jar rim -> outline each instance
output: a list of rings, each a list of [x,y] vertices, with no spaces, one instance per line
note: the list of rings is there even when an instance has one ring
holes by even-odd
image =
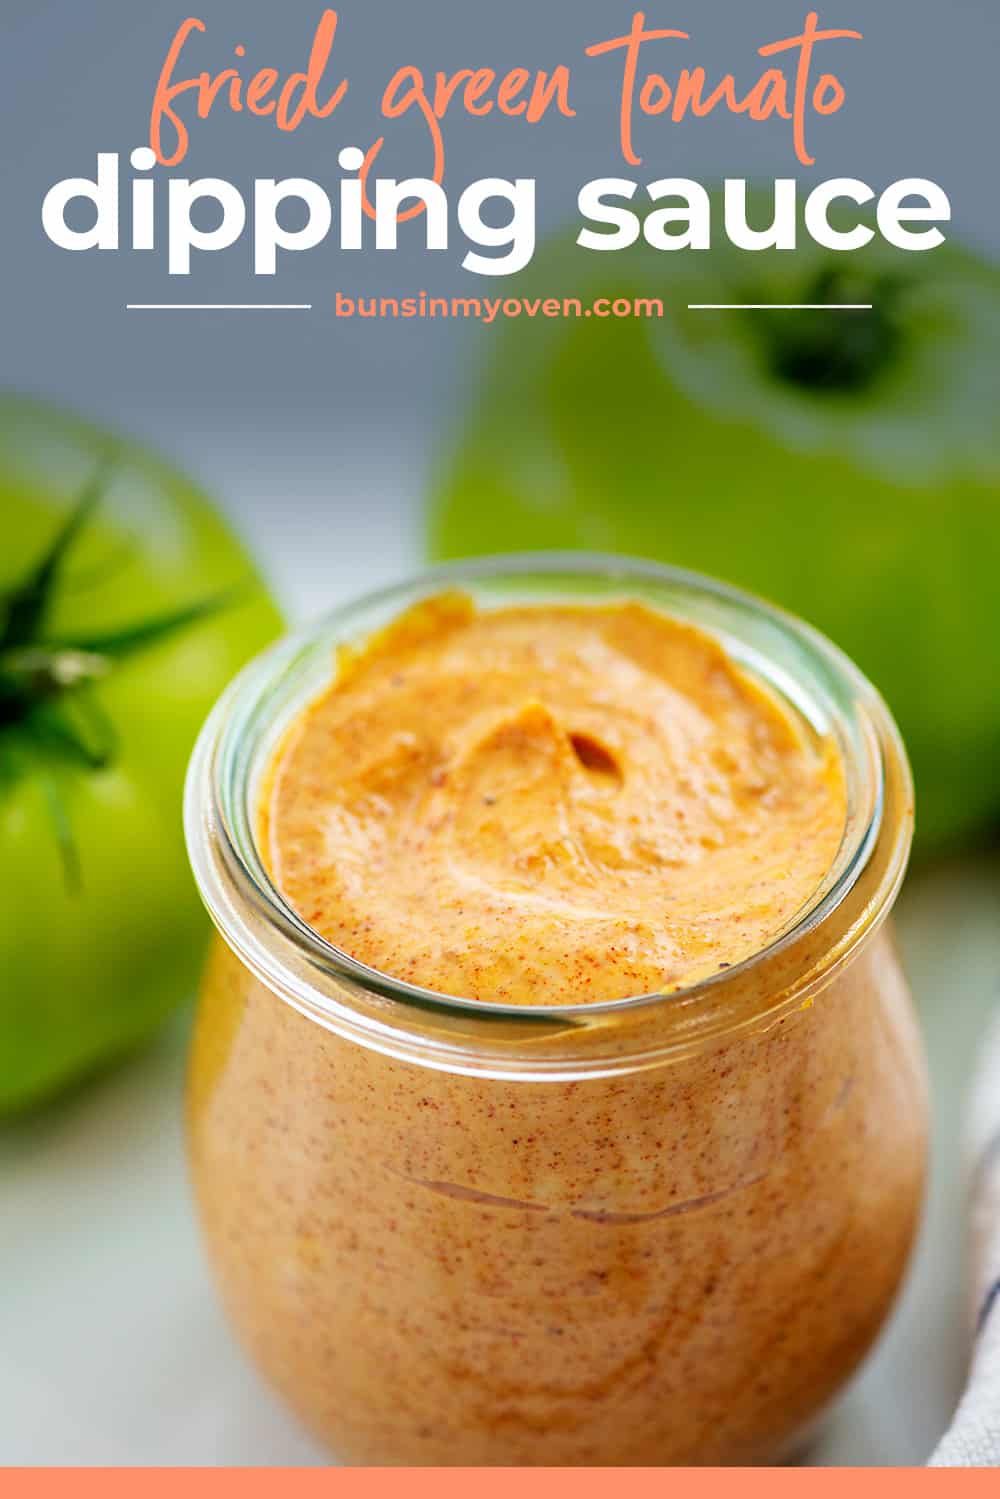
[[[911,810],[912,782],[899,732],[885,703],[857,666],[822,634],[791,614],[743,590],[695,572],[637,558],[586,552],[539,552],[486,557],[441,564],[345,603],[269,648],[246,667],[224,693],[204,725],[190,763],[185,794],[185,825],[190,859],[202,898],[222,935],[253,972],[297,1009],[364,1042],[366,1028],[378,1030],[385,1020],[350,1011],[350,995],[392,1002],[415,1015],[451,1016],[473,1026],[480,1022],[509,1023],[528,1034],[540,1026],[593,1025],[639,1012],[706,1001],[822,925],[852,893],[884,835],[887,763],[891,757],[902,774]],[[550,603],[561,587],[572,588],[575,601],[638,600],[706,628],[698,612],[757,622],[765,636],[788,645],[799,672],[720,626],[713,631],[738,662],[767,680],[808,721],[837,735],[848,778],[848,817],[838,854],[818,890],[771,941],[737,964],[679,989],[591,1003],[522,1007],[437,993],[371,968],[317,934],[284,899],[267,874],[257,843],[256,820],[260,780],[289,722],[333,679],[335,645],[356,642],[421,598],[453,587],[476,593],[485,588],[524,604],[524,588]],[[905,871],[912,834],[912,811],[895,831],[880,888],[880,909],[888,911]],[[657,603],[651,595],[685,601],[694,612]],[[263,923],[268,938],[262,941],[254,916]],[[369,1039],[380,1050],[385,1039],[373,1034]]]

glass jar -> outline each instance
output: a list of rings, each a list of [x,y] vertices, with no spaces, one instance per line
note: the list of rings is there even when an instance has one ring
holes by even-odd
[[[887,921],[904,872],[912,831],[912,789],[903,747],[884,703],[855,668],[813,630],[751,598],[695,575],[613,558],[538,556],[453,565],[334,612],[316,629],[276,647],[244,672],[214,710],[192,759],[185,815],[197,882],[219,932],[205,979],[190,1074],[189,1134],[194,1183],[207,1244],[225,1303],[240,1336],[275,1388],[343,1461],[379,1465],[638,1465],[771,1463],[793,1454],[871,1344],[894,1301],[917,1227],[926,1164],[926,1084],[920,1042]],[[820,733],[835,736],[847,770],[848,816],[841,848],[820,889],[784,932],[754,958],[680,993],[527,1011],[433,994],[372,971],[323,941],[287,906],[268,878],[254,835],[261,779],[288,722],[331,681],[336,645],[361,640],[423,596],[458,586],[481,605],[636,598],[706,629]]]

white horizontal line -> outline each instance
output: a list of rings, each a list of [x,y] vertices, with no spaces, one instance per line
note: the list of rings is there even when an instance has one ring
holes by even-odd
[[[126,310],[202,310],[206,311],[255,310],[312,310],[312,304],[126,304]]]
[[[689,304],[689,310],[808,310],[827,311],[858,310],[873,310],[873,304],[824,304]]]

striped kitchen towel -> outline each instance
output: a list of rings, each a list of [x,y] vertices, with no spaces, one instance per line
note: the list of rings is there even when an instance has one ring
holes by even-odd
[[[929,1462],[931,1466],[1000,1466],[1000,1024],[995,1026],[988,1042],[982,1067],[973,1092],[969,1126],[971,1263],[973,1348],[968,1385],[951,1427]]]

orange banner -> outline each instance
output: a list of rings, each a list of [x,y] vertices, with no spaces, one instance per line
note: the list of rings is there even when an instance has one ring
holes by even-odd
[[[518,1499],[548,1499],[559,1474],[573,1484],[574,1499],[608,1499],[608,1484],[625,1484],[629,1499],[672,1499],[679,1494],[709,1499],[736,1494],[754,1499],[779,1493],[843,1497],[845,1483],[855,1490],[850,1499],[892,1499],[893,1494],[913,1495],[915,1485],[930,1492],[952,1472],[965,1472],[963,1481],[983,1493],[998,1494],[997,1474],[995,1469],[857,1468],[852,1469],[787,1467],[776,1469],[472,1469],[462,1468],[196,1469],[96,1468],[9,1469],[4,1472],[3,1489],[7,1499],[65,1493],[94,1495],[96,1499],[130,1499],[174,1495],[183,1489],[184,1499],[198,1499],[198,1495],[239,1495],[239,1499],[327,1498],[332,1493],[374,1499],[396,1492],[396,1484],[404,1485],[408,1496],[414,1496],[413,1485],[428,1482],[428,1499],[447,1499],[510,1499],[511,1473],[516,1473]]]

